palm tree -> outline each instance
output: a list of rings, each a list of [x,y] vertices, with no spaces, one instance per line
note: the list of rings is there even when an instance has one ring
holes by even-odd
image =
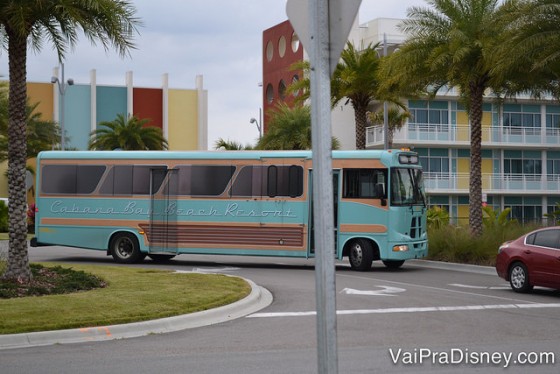
[[[248,144],[244,146],[240,143],[233,141],[227,140],[227,141],[222,138],[220,138],[215,142],[214,149],[219,150],[252,150],[253,146],[249,144]]]
[[[411,113],[407,110],[402,109],[402,107],[393,104],[389,106],[388,113],[388,128],[387,139],[388,149],[392,148],[394,132],[402,128],[408,119],[412,117]],[[378,124],[384,124],[384,113],[383,109],[373,113],[369,113],[369,119],[371,123]]]
[[[471,150],[470,166],[469,209],[469,223],[472,234],[479,236],[482,232],[482,192],[481,159],[482,104],[485,90],[491,88],[496,92],[500,92],[505,84],[507,76],[493,72],[493,53],[504,40],[503,11],[498,4],[499,0],[427,0],[433,8],[411,7],[408,12],[408,18],[401,23],[400,28],[408,35],[408,39],[401,45],[399,50],[390,55],[382,70],[386,86],[408,91],[432,89],[433,94],[444,86],[458,87],[469,117],[471,132],[470,146]]]
[[[380,64],[383,58],[379,56],[378,49],[381,44],[369,45],[359,51],[354,45],[349,42],[341,55],[341,61],[336,68],[331,81],[331,103],[333,107],[343,100],[350,102],[355,111],[356,149],[365,149],[365,128],[367,124],[367,116],[368,108],[374,100],[385,100],[400,106],[397,95],[391,90],[380,91],[381,86],[378,75]],[[309,78],[310,66],[309,61],[299,61],[290,66],[290,71],[303,71],[303,78],[293,82],[287,87],[287,92],[294,95],[296,104],[304,104],[310,97],[310,82]]]
[[[560,99],[560,2],[556,0],[536,0],[530,1],[518,0],[507,2],[504,7],[507,6],[506,22],[505,23],[507,32],[505,40],[496,53],[496,72],[504,74],[515,75],[516,79],[510,83],[505,93],[531,92],[534,96],[547,95],[551,93]]]
[[[26,104],[26,122],[27,132],[26,159],[35,158],[40,151],[48,150],[52,150],[54,146],[58,145],[61,135],[60,128],[56,122],[52,121],[46,121],[41,118],[42,114],[35,110],[40,103]],[[8,151],[9,143],[8,138],[7,119],[1,117],[5,114],[0,111],[0,162],[8,160]],[[0,97],[0,101],[2,101],[3,97]]]
[[[270,121],[267,132],[260,138],[255,149],[282,150],[302,150],[311,149],[312,145],[311,132],[311,116],[310,107],[305,105],[296,105],[292,108],[285,103],[279,103],[269,114]],[[339,141],[333,137],[332,142],[332,149],[339,149]]]
[[[27,132],[27,159],[35,157],[41,150],[51,150],[60,140],[60,128],[54,121],[46,121],[41,118],[42,114],[36,110],[40,103],[30,104],[28,100],[26,104],[25,113]],[[9,100],[8,95],[9,88],[7,82],[0,82],[0,162],[8,161],[8,118],[8,104]]]
[[[367,113],[370,103],[375,99],[384,99],[379,97],[379,89],[378,70],[380,65],[381,59],[376,49],[379,47],[379,43],[374,45],[369,45],[361,50],[356,49],[352,43],[348,42],[345,49],[341,52],[341,59],[334,72],[331,84],[331,98],[333,107],[342,100],[349,100],[354,110],[355,114],[356,149],[365,149],[365,130],[367,123]]]
[[[167,141],[163,136],[162,129],[151,126],[144,126],[151,121],[148,119],[139,119],[133,115],[127,120],[123,114],[118,114],[116,120],[100,122],[97,129],[90,134],[90,139],[88,147],[91,150],[113,150],[117,149],[126,150],[161,150],[169,148]]]
[[[38,52],[47,41],[56,51],[61,62],[67,51],[75,46],[80,30],[92,42],[99,41],[107,50],[111,45],[118,50],[122,57],[133,47],[132,38],[140,21],[134,17],[135,10],[131,2],[124,0],[76,0],[72,1],[60,0],[5,0],[0,2],[0,35],[3,41],[2,47],[7,50],[9,70],[9,121],[8,125],[9,147],[8,185],[10,203],[9,212],[9,252],[7,269],[3,278],[28,282],[31,278],[27,248],[26,196],[25,189],[26,157],[26,105],[27,95],[26,80],[27,50],[28,46]]]
[[[286,89],[286,94],[291,94],[294,98],[294,104],[304,105],[310,97],[310,88],[311,84],[310,79],[310,72],[311,66],[309,60],[303,60],[293,63],[288,69],[293,72],[302,72],[302,77],[298,79],[291,82]]]

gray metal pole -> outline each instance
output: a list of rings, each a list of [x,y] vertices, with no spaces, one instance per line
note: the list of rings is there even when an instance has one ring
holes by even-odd
[[[318,365],[319,373],[338,373],[337,346],[335,273],[334,258],[334,226],[333,197],[331,124],[329,46],[330,41],[329,32],[329,11],[328,0],[309,0],[309,22],[311,38],[310,53],[310,78],[313,167],[314,238],[316,262],[315,275],[316,283],[317,332],[318,352]]]

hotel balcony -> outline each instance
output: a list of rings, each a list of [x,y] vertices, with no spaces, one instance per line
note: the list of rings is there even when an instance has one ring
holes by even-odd
[[[522,193],[525,195],[548,195],[560,194],[560,175],[507,174],[482,174],[482,188],[483,192],[489,194],[512,195],[518,195]],[[436,173],[424,172],[424,182],[427,194],[469,194],[469,173]]]
[[[554,128],[483,126],[482,131],[482,147],[493,148],[533,148],[537,149],[556,148],[560,145],[560,129]],[[409,124],[394,132],[393,143],[397,145],[415,146],[462,147],[468,148],[470,144],[470,125],[457,125],[443,124],[439,125],[417,124]],[[366,128],[366,148],[379,148],[384,146],[384,133],[382,124]]]

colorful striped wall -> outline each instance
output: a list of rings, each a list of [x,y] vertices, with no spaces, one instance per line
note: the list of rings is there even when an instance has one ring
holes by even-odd
[[[134,87],[132,81],[132,72],[126,72],[126,86],[106,85],[97,84],[96,71],[90,71],[90,82],[76,82],[72,85],[67,85],[62,96],[57,83],[27,82],[28,97],[31,104],[39,103],[36,109],[44,120],[53,120],[60,123],[62,118],[67,139],[65,143],[65,149],[87,150],[90,133],[97,128],[100,122],[114,120],[118,114],[134,115],[141,119],[147,119],[151,121],[146,125],[160,127],[168,141],[170,150],[207,150],[207,123],[208,119],[207,106],[208,93],[203,87],[202,75],[195,78],[195,87],[191,89],[169,89],[167,73],[163,75],[162,86],[157,88]],[[0,197],[8,197],[7,179],[3,177],[8,164],[3,162],[0,166]],[[58,70],[54,69],[53,76],[58,76]]]
[[[141,119],[150,119],[147,125],[161,128],[168,140],[170,150],[207,150],[207,92],[202,86],[202,76],[196,77],[196,87],[192,89],[169,89],[166,74],[162,81],[162,87],[156,88],[134,87],[132,83],[132,72],[126,73],[126,86],[98,85],[94,70],[90,73],[91,82],[87,83],[77,82],[73,85],[66,85],[65,95],[60,95],[57,83],[28,83],[28,95],[32,103],[39,102],[37,110],[42,114],[43,118],[60,122],[62,118],[62,107],[64,106],[64,126],[68,139],[65,145],[67,149],[87,150],[90,132],[101,122],[114,120],[119,113],[127,116],[134,115]]]

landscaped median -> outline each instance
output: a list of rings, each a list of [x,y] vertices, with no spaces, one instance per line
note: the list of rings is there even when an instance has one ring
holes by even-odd
[[[251,293],[251,286],[245,279],[218,274],[205,274],[141,268],[107,266],[63,265],[73,269],[90,273],[104,280],[108,284],[104,288],[58,295],[24,297],[20,298],[0,299],[0,334],[9,334],[114,325],[157,319],[202,311],[233,303],[246,297]],[[60,265],[44,263],[47,267]]]

